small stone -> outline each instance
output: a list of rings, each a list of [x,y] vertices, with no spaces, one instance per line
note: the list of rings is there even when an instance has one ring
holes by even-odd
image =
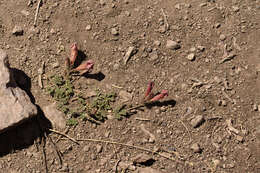
[[[201,52],[203,52],[205,49],[205,47],[203,46],[197,46],[198,50]]]
[[[158,59],[158,55],[157,51],[151,51],[153,52],[149,54],[150,60],[153,61],[157,60]]]
[[[157,40],[155,42],[154,40],[154,45],[159,47],[161,44],[161,42]]]
[[[113,68],[115,71],[119,69],[120,65],[118,63],[114,63]]]
[[[100,2],[100,5],[104,6],[106,4],[106,0],[100,0],[99,4]]]
[[[156,132],[158,134],[162,134],[162,130],[161,129],[157,129]]]
[[[199,144],[197,143],[193,143],[195,144],[192,144],[190,148],[191,148],[191,150],[195,153],[201,153],[202,151],[202,149],[201,149]]]
[[[54,68],[58,68],[60,65],[58,61],[52,64],[53,69]]]
[[[51,28],[50,32],[51,34],[55,34],[56,32],[54,28]]]
[[[167,49],[176,50],[180,48],[181,48],[180,44],[175,41],[169,40],[167,40],[166,47]]]
[[[52,125],[61,129],[65,129],[66,127],[66,121],[64,117],[64,115],[61,111],[57,110],[56,105],[54,104],[50,104],[52,105],[49,105],[43,108],[43,111],[45,116],[52,124]]]
[[[119,35],[118,29],[116,28],[112,28],[111,30],[111,34],[115,36],[118,35]]]
[[[258,111],[258,105],[254,104],[253,107],[253,111]]]
[[[215,28],[218,28],[222,25],[220,23],[216,23],[215,26]]]
[[[232,7],[234,12],[238,12],[240,10],[239,7],[235,6]]]
[[[129,11],[125,11],[125,15],[128,17],[132,15],[131,14]]]
[[[107,139],[110,135],[110,131],[107,131],[107,133],[106,131],[104,135]]]
[[[96,147],[96,151],[97,153],[101,153],[102,151],[102,145],[97,145]]]
[[[186,58],[191,61],[194,61],[195,59],[195,54],[194,53],[190,53],[189,56],[188,54]]]
[[[191,47],[189,51],[191,52],[195,52],[196,50],[196,48],[195,47]]]
[[[237,135],[236,138],[237,141],[239,142],[243,142],[244,140],[245,139],[241,136]]]
[[[227,106],[227,104],[226,100],[222,100],[222,104],[221,105],[225,107]]]
[[[223,41],[226,39],[226,36],[223,34],[221,34],[219,38],[222,42]]]
[[[179,3],[174,6],[174,7],[179,10],[181,9],[181,4]]]
[[[205,120],[203,116],[201,115],[199,115],[197,116],[190,121],[192,122],[190,122],[193,128],[196,128],[203,124]]]
[[[24,32],[21,26],[17,26],[17,24],[12,31],[12,34],[16,36],[20,36],[23,35]]]
[[[85,29],[88,31],[90,31],[92,29],[91,25],[87,25]]]

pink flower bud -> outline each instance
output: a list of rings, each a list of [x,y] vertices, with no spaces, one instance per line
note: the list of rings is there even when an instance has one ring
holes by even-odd
[[[78,55],[78,50],[76,42],[75,44],[74,42],[71,46],[71,53],[70,60],[70,64],[73,65]]]
[[[94,62],[93,60],[86,60],[88,61],[84,61],[76,68],[73,70],[80,72],[80,76],[81,75],[85,73],[90,72],[93,70]]]
[[[150,100],[151,102],[156,101],[157,101],[164,98],[164,97],[168,96],[168,91],[166,90],[161,90],[163,91],[159,94],[155,96]]]
[[[150,95],[152,90],[154,86],[154,82],[149,82],[146,92],[144,98],[145,98]]]

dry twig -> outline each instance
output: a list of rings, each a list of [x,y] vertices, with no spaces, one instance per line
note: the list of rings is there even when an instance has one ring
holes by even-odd
[[[34,24],[35,28],[36,26],[37,20],[40,6],[42,5],[42,0],[39,0],[37,6],[35,15]]]
[[[105,143],[110,144],[114,144],[128,147],[144,151],[151,153],[156,154],[160,156],[170,160],[175,161],[182,164],[183,163],[171,157],[167,156],[164,155],[156,151],[154,151],[141,147],[128,144],[122,143],[111,141],[102,140],[96,139],[78,139],[78,141],[82,141],[97,142]]]
[[[189,135],[190,139],[190,143],[192,140],[192,138],[188,128],[187,127],[182,120],[179,120],[184,127],[187,131]]]
[[[166,14],[165,14],[163,9],[161,8],[162,13],[164,18],[165,27],[165,31],[167,31],[169,28],[169,24],[168,23]]]
[[[79,145],[80,145],[78,141],[71,137],[61,132],[57,131],[53,129],[47,129],[50,131],[63,136],[69,139],[75,143]]]

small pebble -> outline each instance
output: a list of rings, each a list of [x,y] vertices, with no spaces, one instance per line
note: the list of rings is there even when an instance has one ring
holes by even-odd
[[[219,38],[222,42],[223,41],[226,39],[226,36],[223,34],[221,34]]]
[[[192,127],[196,128],[203,124],[205,120],[203,116],[201,115],[200,115],[196,116],[196,117],[192,119],[190,123],[191,123]]]
[[[188,54],[186,58],[191,61],[194,61],[195,59],[195,54],[194,53],[190,53],[189,56]]]
[[[180,44],[175,41],[169,40],[167,40],[166,47],[168,49],[175,50],[181,48]]]
[[[106,4],[106,0],[100,0],[100,5],[104,6]]]
[[[131,13],[128,11],[126,11],[125,14],[127,17],[131,16]]]
[[[235,6],[232,7],[234,12],[238,12],[240,10],[239,7]]]
[[[189,51],[191,52],[195,52],[196,50],[196,48],[195,47],[191,47]]]
[[[20,36],[23,35],[24,32],[21,26],[17,26],[17,25],[13,28],[12,33],[12,34],[16,36]]]
[[[154,45],[159,47],[161,44],[161,42],[157,40],[155,42],[154,40]]]
[[[258,107],[255,103],[253,106],[253,111],[258,111]]]
[[[119,33],[117,29],[118,28],[112,28],[111,30],[111,34],[115,36],[120,34]]]
[[[192,144],[190,148],[191,148],[191,150],[195,153],[201,153],[202,151],[202,149],[201,149],[199,144],[197,143],[193,143],[195,144]]]
[[[149,54],[150,60],[153,61],[157,60],[158,59],[158,55],[157,51],[151,51],[153,52]]]
[[[201,52],[203,52],[205,49],[205,47],[203,46],[197,46],[198,50]]]
[[[58,68],[60,66],[59,62],[54,62],[56,63],[53,63],[52,67],[53,65],[53,68]]]
[[[239,142],[243,142],[244,140],[245,139],[241,136],[237,135],[236,138],[237,141]]]
[[[92,29],[91,25],[87,25],[85,29],[88,31],[90,31]]]
[[[218,28],[222,25],[220,23],[216,23],[215,26],[215,28]]]
[[[96,151],[97,153],[101,153],[102,151],[102,145],[97,145],[96,147]]]

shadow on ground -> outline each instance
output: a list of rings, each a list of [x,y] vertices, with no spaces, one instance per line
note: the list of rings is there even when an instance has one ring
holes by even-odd
[[[51,123],[45,118],[43,113],[39,107],[40,106],[37,106],[38,110],[38,115],[35,117],[28,120],[20,125],[17,126],[4,132],[4,133],[0,134],[0,157],[16,151],[16,150],[20,150],[26,148],[31,145],[33,145],[36,140],[41,138],[44,137],[45,129],[50,128],[51,128]]]

